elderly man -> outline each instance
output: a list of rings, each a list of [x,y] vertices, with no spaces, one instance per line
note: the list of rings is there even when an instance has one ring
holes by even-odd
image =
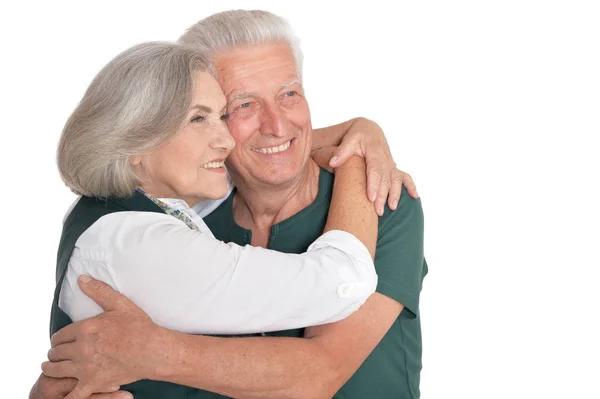
[[[385,209],[380,195],[376,206],[381,216],[375,264],[379,279],[377,290],[357,312],[340,322],[303,329],[268,333],[266,337],[229,338],[185,335],[156,326],[138,307],[97,280],[80,281],[82,289],[105,309],[105,313],[91,319],[70,325],[53,336],[49,362],[43,365],[44,374],[57,379],[41,378],[30,397],[61,397],[70,390],[69,398],[83,398],[94,392],[116,391],[120,385],[142,380],[124,388],[143,398],[216,398],[221,396],[263,398],[418,398],[421,363],[421,338],[419,316],[419,295],[427,267],[423,253],[423,216],[420,201],[403,194],[395,212]],[[211,16],[191,27],[179,40],[187,44],[209,49],[213,54],[214,72],[228,100],[229,128],[237,144],[227,162],[237,187],[229,199],[205,219],[217,238],[242,245],[252,244],[287,252],[302,252],[321,232],[327,216],[334,178],[332,174],[320,169],[310,157],[312,131],[309,110],[301,80],[302,55],[288,25],[279,17],[261,11],[230,11]],[[116,399],[121,393],[113,392],[92,396]]]

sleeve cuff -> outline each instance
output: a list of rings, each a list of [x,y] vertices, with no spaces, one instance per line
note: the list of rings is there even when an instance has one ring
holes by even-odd
[[[373,264],[373,261],[369,252],[365,245],[353,235],[343,230],[330,230],[322,235],[309,246],[307,252],[317,251],[326,247],[333,247],[338,249],[357,259],[359,261]]]
[[[400,316],[401,318],[414,319],[418,317],[419,299],[408,292],[405,288],[400,285],[390,283],[386,281],[379,280],[377,285],[376,292],[395,300],[403,305],[404,308]]]

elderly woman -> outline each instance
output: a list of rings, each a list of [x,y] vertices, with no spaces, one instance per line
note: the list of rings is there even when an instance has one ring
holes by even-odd
[[[55,299],[52,311],[51,331],[55,332],[70,322],[94,316],[102,311],[78,286],[77,277],[86,274],[103,281],[128,296],[158,324],[187,333],[210,334],[242,334],[272,331],[333,322],[346,317],[358,308],[375,289],[377,281],[372,260],[376,240],[377,218],[365,195],[366,187],[364,165],[357,167],[353,160],[342,167],[331,206],[339,211],[331,213],[324,232],[304,254],[286,254],[256,247],[227,244],[215,239],[201,217],[230,191],[224,161],[235,144],[227,129],[226,100],[217,82],[206,70],[207,62],[203,54],[176,44],[148,43],[133,47],[118,56],[99,72],[65,126],[58,149],[58,166],[64,182],[80,197],[66,218],[59,250]],[[360,217],[342,217],[358,212]]]

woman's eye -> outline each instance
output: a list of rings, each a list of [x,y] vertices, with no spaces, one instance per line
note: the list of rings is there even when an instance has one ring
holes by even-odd
[[[193,118],[192,118],[190,122],[194,123],[199,122],[201,122],[205,120],[205,117],[203,116],[197,116]]]

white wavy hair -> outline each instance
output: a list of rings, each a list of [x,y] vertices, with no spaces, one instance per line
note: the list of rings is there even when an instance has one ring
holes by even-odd
[[[214,14],[201,20],[192,26],[178,39],[180,43],[209,52],[212,56],[216,53],[233,48],[256,44],[275,43],[286,43],[291,49],[295,59],[298,76],[302,77],[303,54],[300,46],[300,42],[287,20],[272,13],[260,10],[230,10]],[[211,63],[208,70],[216,77],[216,71]]]

